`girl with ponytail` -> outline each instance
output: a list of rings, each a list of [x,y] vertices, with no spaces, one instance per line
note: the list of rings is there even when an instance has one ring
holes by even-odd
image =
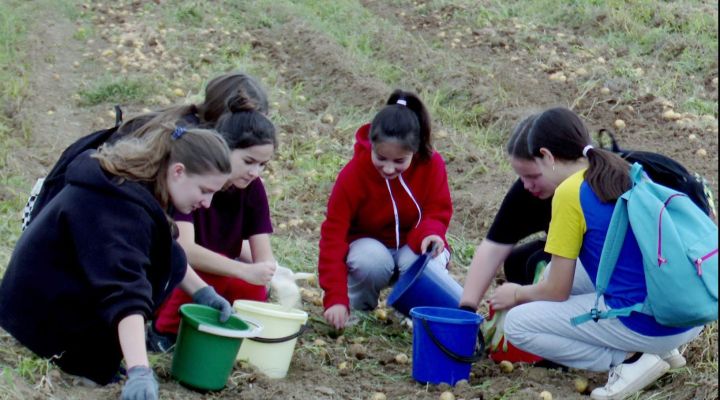
[[[276,266],[270,243],[270,235],[272,231],[268,200],[263,183],[259,178],[264,168],[273,156],[278,145],[274,124],[264,115],[265,108],[242,90],[227,99],[226,107],[227,111],[217,120],[216,129],[229,145],[232,173],[221,191],[216,194],[209,208],[197,209],[190,213],[179,211],[173,215],[179,230],[178,241],[186,252],[189,263],[206,282],[231,303],[239,299],[267,301],[266,287],[275,272]],[[155,351],[167,351],[175,341],[180,321],[178,310],[181,305],[193,301],[184,291],[175,290],[168,301],[160,309],[148,332],[148,347]]]
[[[430,116],[424,104],[414,93],[396,90],[390,96],[386,104],[376,115],[370,124],[363,125],[357,132],[353,158],[338,175],[328,202],[326,220],[322,223],[319,256],[319,282],[324,291],[324,318],[338,330],[348,323],[351,308],[360,312],[375,309],[380,291],[387,286],[421,254],[434,248],[428,268],[441,270],[440,276],[456,284],[446,271],[449,255],[445,236],[452,213],[452,206],[444,160],[432,147]]]
[[[552,257],[544,279],[533,285],[506,283],[496,289],[490,299],[491,306],[498,310],[509,309],[504,326],[507,340],[520,349],[569,367],[597,371],[610,371],[608,383],[592,391],[592,399],[622,399],[653,383],[671,367],[684,366],[685,360],[676,349],[697,336],[702,327],[680,328],[661,325],[650,315],[634,312],[627,316],[574,326],[569,322],[572,318],[592,308],[596,298],[594,286],[601,254],[616,200],[630,188],[629,164],[611,152],[593,147],[590,136],[578,115],[566,108],[553,108],[538,114],[527,134],[528,152],[532,155],[544,179],[556,187],[552,202],[552,214],[545,249]],[[602,308],[619,308],[643,301],[647,295],[642,258],[634,232],[628,230],[612,279],[600,302]],[[579,275],[591,282],[578,282]]]

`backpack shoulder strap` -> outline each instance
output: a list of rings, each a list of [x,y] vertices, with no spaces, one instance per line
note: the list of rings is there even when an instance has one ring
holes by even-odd
[[[633,311],[641,311],[644,307],[644,303],[639,303],[629,307],[618,309],[613,309],[602,312],[598,310],[599,299],[606,291],[611,277],[614,270],[626,237],[627,231],[629,224],[628,205],[628,201],[631,195],[632,188],[618,198],[609,224],[599,263],[596,280],[596,303],[589,313],[578,316],[571,319],[572,325],[577,325],[592,320],[596,321],[602,318],[610,318],[629,315]],[[642,167],[636,163],[631,168],[630,175],[633,187],[642,179]]]

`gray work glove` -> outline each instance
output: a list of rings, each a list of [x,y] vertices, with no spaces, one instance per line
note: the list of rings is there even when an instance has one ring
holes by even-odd
[[[228,320],[233,311],[232,307],[226,299],[216,293],[213,287],[208,285],[198,290],[192,295],[193,301],[195,303],[211,307],[220,311],[219,321],[224,323]]]
[[[128,378],[123,388],[121,396],[121,400],[158,400],[159,396],[159,390],[157,381],[151,368],[144,366],[134,366],[127,371]]]

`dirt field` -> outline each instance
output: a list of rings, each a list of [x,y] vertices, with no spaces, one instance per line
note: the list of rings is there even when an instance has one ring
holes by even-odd
[[[662,116],[678,100],[641,92],[632,98],[619,96],[638,82],[603,77],[603,60],[622,57],[622,50],[587,43],[582,27],[520,26],[510,18],[492,27],[478,28],[465,24],[463,7],[448,5],[423,12],[419,2],[361,1],[361,6],[375,18],[392,22],[397,30],[413,33],[414,42],[402,41],[380,31],[371,46],[379,58],[391,59],[414,72],[398,80],[407,88],[428,93],[434,88],[455,87],[454,96],[475,111],[470,117],[474,126],[492,126],[502,136],[482,139],[436,122],[437,148],[446,157],[455,209],[451,231],[463,256],[457,257],[451,271],[462,282],[473,249],[483,236],[506,190],[515,178],[502,155],[502,146],[512,125],[528,113],[553,105],[570,106],[582,115],[593,132],[622,118],[626,127],[617,131],[617,137],[626,147],[660,151],[707,177],[716,194],[718,187],[718,115],[685,115],[680,122]],[[336,151],[344,160],[350,155],[353,126],[337,118],[347,110],[375,111],[394,87],[359,67],[346,55],[347,49],[301,17],[288,12],[283,24],[256,25],[251,28],[214,26],[211,32],[185,38],[195,57],[158,52],[148,39],[161,32],[142,18],[142,2],[127,1],[110,4],[95,2],[77,6],[77,11],[87,13],[95,34],[89,39],[77,40],[79,24],[45,10],[30,29],[32,68],[29,93],[16,117],[31,121],[29,145],[12,156],[19,173],[30,182],[48,171],[65,146],[81,135],[112,124],[111,103],[78,107],[76,94],[107,73],[119,74],[121,70],[161,70],[166,82],[181,79],[197,93],[206,77],[196,78],[193,67],[219,58],[207,44],[220,48],[235,40],[251,46],[252,60],[276,66],[271,95],[301,87],[313,94],[299,103],[277,94],[272,113],[287,147],[310,140],[326,153]],[[270,380],[244,364],[236,366],[225,390],[215,393],[198,393],[181,386],[169,376],[170,356],[152,358],[161,384],[161,399],[370,399],[375,392],[384,393],[388,399],[436,399],[448,389],[458,399],[535,399],[546,389],[557,399],[588,399],[573,388],[576,376],[588,378],[591,388],[605,383],[607,375],[577,371],[565,372],[516,364],[513,372],[504,373],[488,359],[473,365],[470,380],[453,387],[418,384],[411,378],[411,365],[394,361],[399,352],[412,357],[412,332],[391,313],[386,321],[371,317],[343,333],[332,330],[322,319],[318,287],[305,285],[304,308],[311,315],[310,328],[299,340],[289,374],[284,380]],[[306,194],[293,186],[284,187],[294,173],[303,174],[297,156],[281,153],[270,168],[269,191],[273,194],[275,234],[314,250],[331,180],[312,181]],[[691,344],[687,352],[689,367],[669,374],[639,397],[657,399],[717,399],[717,339]],[[53,367],[33,381],[17,377],[8,368],[3,379],[14,382],[7,398],[104,399],[119,398],[121,384],[98,388],[88,387]],[[117,46],[114,39],[124,34],[145,39],[138,51],[159,61],[144,69],[126,65],[104,52]],[[717,61],[713,69],[689,78],[701,83],[703,92],[696,95],[717,102]],[[147,101],[124,104],[127,115],[187,99],[162,94]],[[18,370],[18,360],[0,353],[0,362]],[[0,339],[4,348],[20,348],[4,332]],[[536,32],[563,38],[552,42],[541,40]],[[364,346],[360,355],[349,351],[352,343]],[[654,62],[641,67],[649,71],[663,66]],[[334,123],[319,117],[329,113],[336,116]],[[321,176],[333,177],[336,171],[320,171]],[[563,72],[565,80],[550,77]],[[238,29],[228,36],[222,30]],[[286,192],[281,196],[272,183]],[[717,6],[707,6],[717,16]],[[343,361],[348,369],[337,368]],[[312,157],[313,148],[304,157]]]

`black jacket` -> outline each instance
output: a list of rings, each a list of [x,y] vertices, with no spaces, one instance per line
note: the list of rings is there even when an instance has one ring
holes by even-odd
[[[166,215],[147,186],[136,182],[120,180],[101,169],[91,150],[81,154],[68,166],[66,186],[52,199],[18,240],[0,288],[0,325],[23,344],[42,357],[54,357],[55,362],[67,372],[87,377],[104,385],[114,378],[122,358],[117,332],[117,323],[130,314],[142,314],[147,319],[185,275],[187,265],[184,252],[172,237]]]

